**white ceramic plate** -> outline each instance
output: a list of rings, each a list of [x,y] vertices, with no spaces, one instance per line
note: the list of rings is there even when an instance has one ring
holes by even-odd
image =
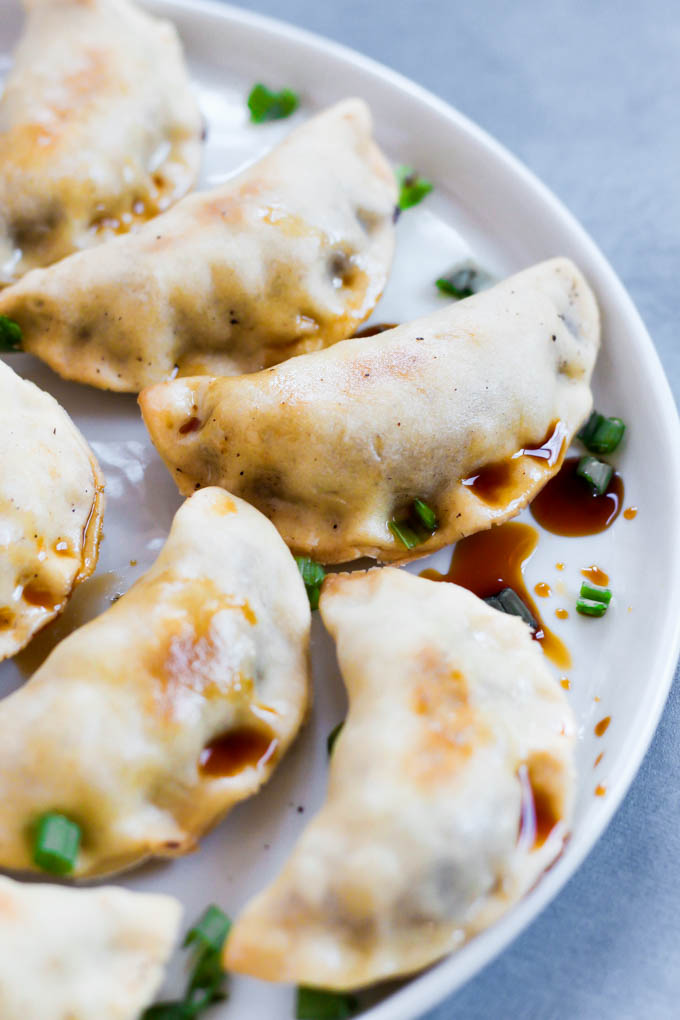
[[[414,164],[437,184],[435,194],[400,218],[395,269],[373,321],[402,322],[442,305],[432,281],[468,252],[499,277],[554,254],[568,254],[580,265],[596,291],[603,314],[604,344],[595,375],[596,406],[625,418],[630,428],[616,459],[626,483],[626,503],[640,507],[635,521],[619,518],[608,532],[580,540],[543,534],[527,572],[527,582],[548,581],[556,594],[540,606],[573,652],[570,698],[579,723],[578,796],[572,837],[562,857],[528,897],[495,926],[451,958],[400,986],[364,996],[365,1020],[405,1020],[416,1017],[460,985],[507,945],[560,889],[602,833],[637,770],[662,710],[676,661],[680,635],[680,489],[678,455],[680,436],[676,411],[653,346],[626,292],[592,241],[547,190],[496,143],[458,113],[417,86],[361,56],[296,29],[226,6],[177,0],[153,0],[152,9],[175,20],[181,32],[210,127],[202,186],[220,181],[259,156],[312,111],[351,93],[365,97],[373,109],[378,138],[394,161]],[[317,618],[314,630],[315,704],[311,722],[262,794],[236,809],[192,857],[142,868],[122,880],[129,888],[171,892],[185,903],[187,924],[212,900],[233,915],[280,867],[304,824],[323,798],[327,767],[325,739],[344,714],[344,695],[331,644]],[[8,693],[33,669],[52,636],[97,613],[149,565],[163,542],[180,498],[147,438],[133,398],[101,393],[61,381],[39,363],[24,355],[12,357],[12,365],[58,397],[92,443],[107,477],[105,536],[97,575],[79,589],[67,616],[0,672],[0,693]],[[265,1017],[285,1020],[294,1016],[294,990],[235,977],[229,1002],[210,1014],[225,1020]],[[552,616],[555,606],[572,608],[580,581],[579,567],[597,563],[609,573],[615,597],[606,618],[595,622],[572,615],[562,624]],[[244,98],[256,80],[297,89],[303,96],[302,110],[291,120],[260,127],[248,125]],[[0,25],[0,72],[21,25],[18,3],[5,0]],[[183,984],[182,966],[178,958],[164,992],[173,996]],[[414,565],[446,568],[448,550]],[[608,714],[613,721],[602,739],[592,732],[595,722]],[[606,786],[606,796],[594,796],[596,784]],[[567,565],[560,575],[554,567],[559,560]]]

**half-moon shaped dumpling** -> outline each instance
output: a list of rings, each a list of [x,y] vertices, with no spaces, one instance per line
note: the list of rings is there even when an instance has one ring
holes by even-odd
[[[2,437],[0,485],[0,660],[12,655],[24,647],[37,631],[61,612],[74,586],[92,573],[96,566],[104,506],[104,481],[95,458],[79,431],[56,400],[0,361],[0,433]]]
[[[202,485],[220,485],[243,497],[268,515],[293,551],[329,564],[366,556],[389,562],[424,554],[516,515],[558,469],[573,435],[591,408],[590,379],[599,344],[598,310],[593,295],[577,267],[562,257],[534,266],[477,295],[370,339],[352,339],[261,373],[237,379],[181,379],[158,385],[140,395],[141,410],[153,441],[184,494]],[[436,531],[420,535],[421,543],[409,550],[389,525],[406,523],[415,500],[424,501],[437,517]]]
[[[145,221],[188,191],[197,177],[200,160],[202,119],[190,87],[177,33],[171,24],[143,13],[127,0],[25,0],[27,22],[0,100],[0,285],[14,281],[30,269],[46,265]]]
[[[77,630],[57,646],[27,684],[0,703],[0,868],[35,869],[30,830],[43,815],[56,812],[79,824],[82,836],[73,876],[107,873],[126,868],[150,856],[175,856],[194,849],[199,837],[237,802],[255,793],[269,776],[298,731],[307,707],[310,606],[297,566],[272,525],[253,508],[216,488],[199,492],[178,510],[165,546],[151,569],[104,614]]]
[[[562,691],[552,678],[525,623],[490,608],[464,589],[421,579],[392,567],[351,575],[330,575],[321,593],[321,614],[337,643],[339,665],[349,692],[349,714],[332,752],[327,801],[303,833],[279,877],[246,907],[227,941],[225,963],[231,970],[270,980],[348,990],[418,970],[461,946],[468,937],[489,925],[531,887],[560,851],[569,823],[572,802],[574,721]]]
[[[114,390],[135,392],[174,373],[228,375],[255,371],[299,353],[317,349],[349,336],[370,313],[385,286],[394,247],[393,210],[397,192],[393,174],[371,137],[371,118],[365,103],[349,99],[306,122],[262,160],[218,188],[186,197],[174,208],[139,231],[32,274],[0,295],[0,311],[20,323],[25,349],[42,358],[63,377]]]
[[[22,884],[0,876],[0,1014],[4,1020],[136,1020],[153,998],[162,980],[164,966],[176,941],[181,913],[180,903],[168,896],[135,893],[116,887],[82,890],[67,889],[56,885]]]

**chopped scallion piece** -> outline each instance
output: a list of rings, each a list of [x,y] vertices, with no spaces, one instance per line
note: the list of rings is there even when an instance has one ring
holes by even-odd
[[[603,616],[607,610],[607,604],[603,602],[579,597],[576,603],[576,609],[579,614],[597,617]]]
[[[250,111],[250,118],[253,123],[258,123],[285,118],[291,115],[299,106],[299,96],[289,88],[285,88],[277,92],[271,90],[262,83],[257,83],[250,92],[247,103]]]
[[[158,1003],[146,1009],[142,1016],[141,1020],[190,1020],[196,1015],[186,1003],[182,1002],[170,1002]]]
[[[63,815],[56,813],[47,813],[40,817],[37,824],[33,855],[34,863],[44,871],[54,874],[63,875],[73,871],[77,859],[81,836],[80,826]]]
[[[297,1001],[296,1016],[297,1020],[346,1020],[354,1015],[358,1008],[358,1001],[353,995],[300,986],[297,991]]]
[[[0,315],[0,352],[8,352],[21,350],[22,344],[22,332],[20,326],[13,320],[4,315]]]
[[[327,741],[327,752],[329,756],[331,755],[336,741],[340,733],[344,726],[344,721],[342,721],[335,726],[328,736]]]
[[[437,531],[438,521],[435,511],[429,505],[417,497],[413,502],[412,507],[412,512],[419,523],[426,529],[431,532]]]
[[[621,419],[614,417],[608,418],[594,411],[584,426],[578,433],[578,437],[589,450],[596,453],[605,454],[612,453],[619,445],[623,437],[626,428],[625,424]]]
[[[518,594],[511,587],[506,587],[500,591],[497,595],[486,598],[483,600],[492,607],[509,615],[515,615],[522,619],[535,631],[539,630],[539,625],[530,610]]]
[[[396,175],[399,186],[398,208],[405,210],[420,203],[433,189],[433,184],[425,178],[420,176],[412,167],[402,165],[397,168]]]
[[[405,548],[409,550],[421,544],[421,539],[413,529],[404,521],[392,520],[388,522],[388,527],[396,539],[402,543]]]
[[[493,284],[495,279],[487,272],[479,268],[471,260],[467,260],[453,269],[447,274],[435,280],[438,289],[446,296],[461,300],[473,295]]]
[[[215,951],[220,950],[231,927],[231,921],[220,908],[214,905],[210,905],[192,928],[188,932],[183,943],[184,948],[196,942],[197,947],[211,949]]]
[[[601,602],[607,607],[610,603],[612,596],[611,590],[607,588],[602,588],[592,585],[587,582],[582,582],[579,594],[580,598]]]
[[[443,294],[453,297],[458,300],[464,299],[472,295],[474,292],[470,287],[464,286],[459,286],[456,281],[463,274],[454,274],[451,278],[441,277],[436,280],[436,286]]]
[[[295,557],[296,562],[304,583],[312,610],[318,609],[321,586],[326,575],[324,568],[319,564],[308,557]]]
[[[210,905],[189,932],[183,943],[185,947],[191,945],[194,949],[192,970],[184,997],[179,1001],[159,1003],[148,1008],[142,1016],[142,1020],[192,1020],[213,1004],[226,998],[225,982],[228,976],[223,969],[221,957],[223,945],[231,927],[230,919],[216,905]]]
[[[613,467],[610,465],[593,457],[585,456],[579,460],[575,473],[589,483],[593,490],[593,494],[603,495],[606,491],[613,475]]]

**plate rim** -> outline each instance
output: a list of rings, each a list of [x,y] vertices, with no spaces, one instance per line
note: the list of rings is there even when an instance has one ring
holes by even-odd
[[[463,947],[465,958],[456,952],[433,965],[428,971],[405,978],[407,984],[382,1002],[360,1013],[363,1020],[411,1020],[442,1002],[498,956],[541,913],[582,865],[583,861],[604,834],[638,772],[656,730],[670,691],[680,651],[680,612],[672,619],[674,609],[680,608],[680,574],[676,571],[674,588],[667,604],[663,638],[649,674],[659,676],[643,726],[637,730],[627,760],[609,787],[597,824],[571,840],[569,859],[561,856],[553,867],[543,875],[535,888],[514,906],[502,918]],[[247,10],[221,0],[141,0],[143,5],[158,11],[171,9],[211,17],[279,36],[282,40],[308,46],[352,65],[418,100],[464,132],[485,151],[545,203],[606,280],[653,377],[660,417],[671,444],[680,449],[680,418],[659,355],[635,305],[619,277],[600,248],[568,208],[524,163],[491,135],[455,107],[401,73],[348,46],[275,17]],[[669,478],[676,508],[680,508],[680,470],[676,470]],[[675,559],[680,561],[677,548]]]
[[[638,772],[659,723],[672,684],[680,650],[680,570],[673,571],[674,584],[660,631],[661,639],[648,675],[658,676],[643,725],[638,728],[630,741],[628,758],[610,784],[596,823],[571,839],[569,859],[561,856],[553,867],[542,876],[535,888],[509,910],[499,921],[467,943],[463,950],[444,958],[425,971],[405,978],[406,984],[383,1001],[359,1014],[363,1020],[411,1020],[441,1003],[497,957],[533,922],[583,864],[585,858],[604,834]],[[671,444],[680,449],[680,419],[669,383],[653,342],[633,301],[611,264],[587,231],[550,188],[514,154],[477,123],[425,87],[379,61],[332,39],[272,16],[254,12],[220,0],[139,0],[141,6],[172,19],[171,9],[190,17],[214,18],[254,30],[277,35],[284,43],[288,41],[315,49],[348,64],[360,67],[365,73],[424,104],[478,144],[485,156],[493,159],[544,203],[605,279],[653,379],[660,420]],[[680,470],[678,466],[668,477],[674,507],[680,511]],[[680,565],[680,546],[676,539],[674,562]]]

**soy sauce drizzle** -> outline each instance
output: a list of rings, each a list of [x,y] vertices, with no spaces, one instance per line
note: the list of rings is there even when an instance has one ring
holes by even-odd
[[[462,480],[461,484],[469,489],[479,498],[489,504],[501,505],[513,499],[515,483],[519,481],[524,485],[524,480],[518,477],[518,461],[526,456],[543,462],[546,467],[553,467],[558,461],[564,448],[567,431],[565,425],[559,420],[551,425],[545,437],[539,445],[522,448],[506,459],[484,465],[473,474]]]
[[[445,581],[465,587],[482,598],[493,596],[505,587],[511,587],[530,609],[539,626],[533,637],[540,643],[546,656],[561,669],[568,669],[572,663],[569,651],[562,641],[546,627],[535,603],[528,591],[523,578],[523,568],[535,550],[539,537],[536,528],[521,522],[510,522],[460,540],[455,546],[448,573],[442,574],[429,568],[420,575],[436,581]]]
[[[217,737],[207,744],[201,753],[199,760],[199,769],[203,774],[214,777],[228,777],[237,775],[249,767],[261,767],[267,763],[275,752],[279,742],[272,733],[248,726],[242,726]]]
[[[526,764],[522,764],[517,771],[521,789],[521,809],[518,842],[525,842],[532,850],[540,848],[546,841],[560,820],[555,813],[553,804],[544,791],[534,785],[531,781],[530,769]]]
[[[535,520],[548,531],[563,536],[583,536],[599,533],[609,528],[618,515],[623,504],[624,486],[621,476],[615,471],[604,495],[594,495],[588,483],[575,473],[580,459],[576,456],[567,458],[556,476],[550,479],[531,504],[530,509]]]

